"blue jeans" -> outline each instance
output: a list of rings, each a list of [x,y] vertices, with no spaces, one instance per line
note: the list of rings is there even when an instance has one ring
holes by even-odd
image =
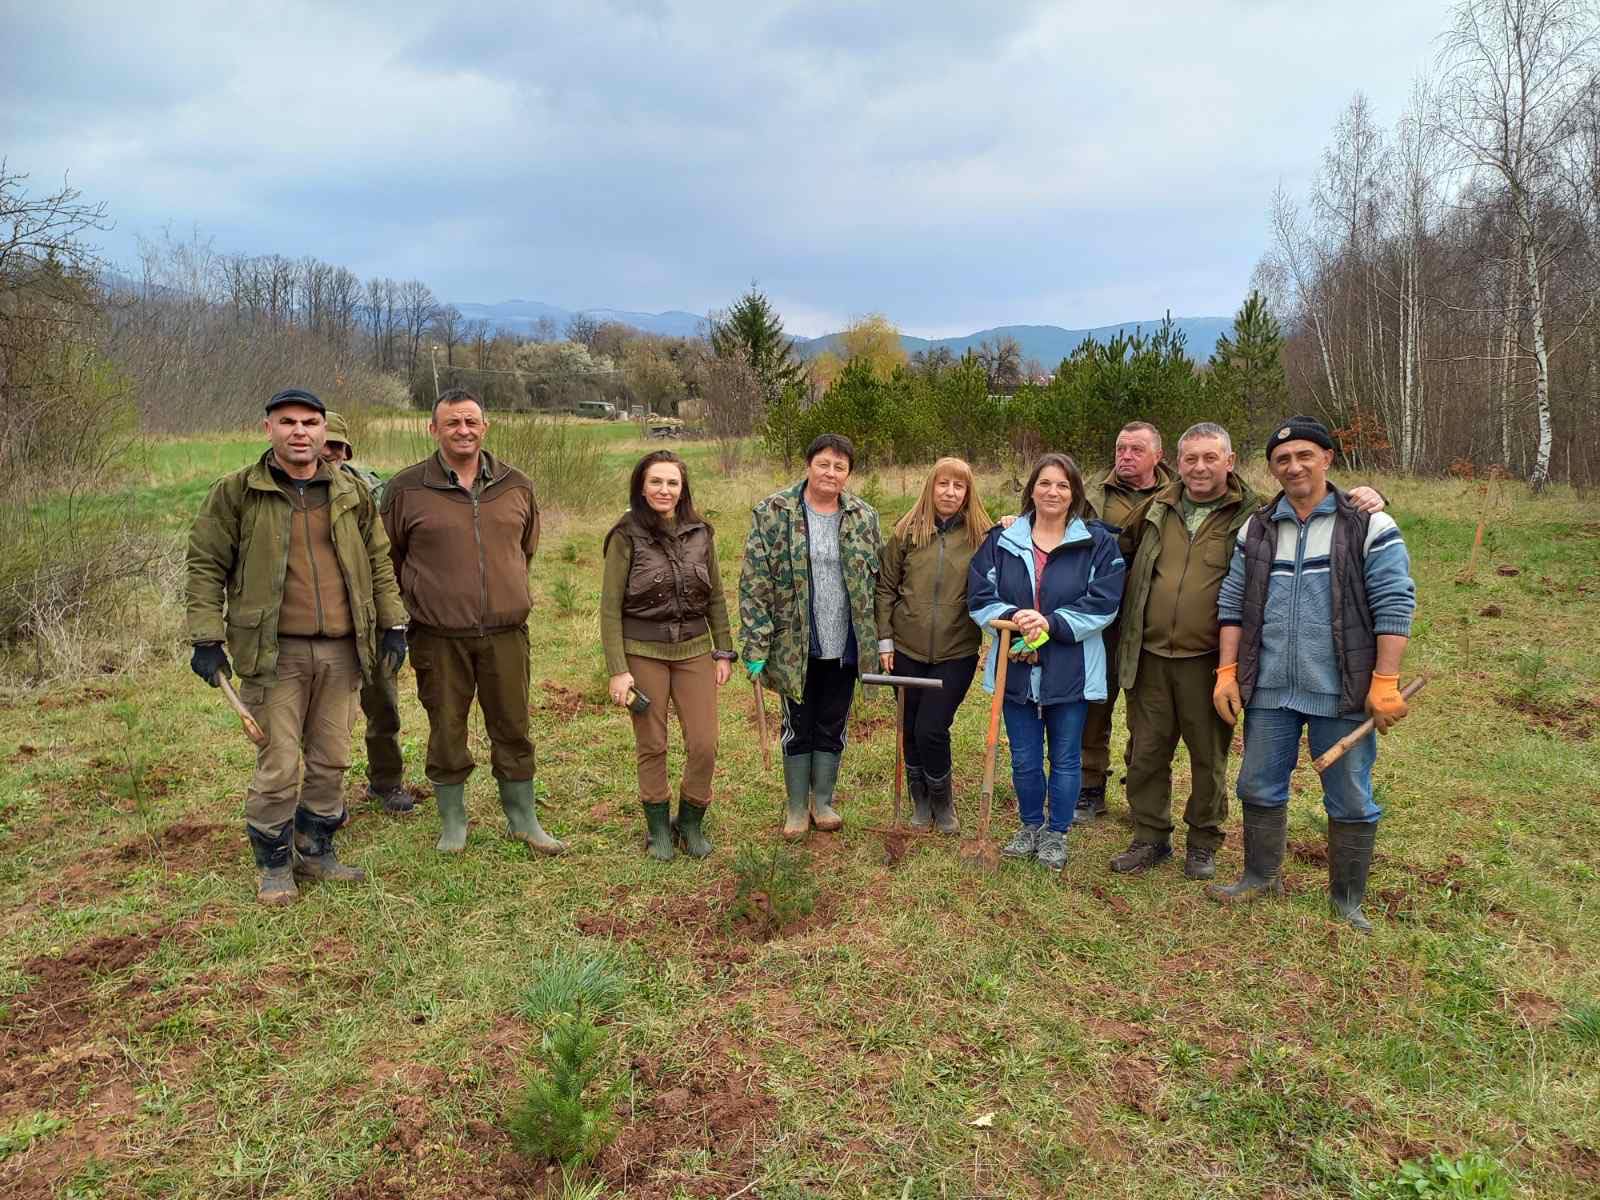
[[[1072,822],[1081,787],[1081,753],[1083,732],[1088,710],[1088,702],[1080,701],[1044,706],[1042,710],[1036,704],[1005,701],[1002,708],[1011,756],[1013,785],[1017,798],[1021,823],[1036,828],[1045,822],[1046,780],[1044,770],[1045,744],[1048,738],[1050,769],[1048,786],[1050,831],[1066,833]]]
[[[1361,723],[1362,718],[1317,717],[1282,708],[1248,708],[1245,714],[1244,747],[1236,793],[1242,802],[1262,807],[1278,807],[1288,803],[1290,778],[1299,759],[1301,731],[1306,730],[1312,756],[1320,755]],[[1371,772],[1376,758],[1376,733],[1369,733],[1322,775],[1323,800],[1329,819],[1347,822],[1377,822],[1382,811],[1372,798]]]

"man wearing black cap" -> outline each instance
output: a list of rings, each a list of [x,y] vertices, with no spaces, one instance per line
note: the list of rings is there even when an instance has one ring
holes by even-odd
[[[346,818],[342,794],[356,694],[363,677],[398,670],[406,655],[405,615],[389,558],[387,538],[369,492],[319,458],[326,438],[325,405],[312,392],[290,388],[269,399],[263,424],[271,446],[255,464],[221,478],[212,488],[192,528],[187,555],[186,606],[192,670],[213,687],[238,668],[240,696],[269,738],[259,751],[245,806],[247,831],[260,872],[258,901],[283,906],[297,898],[296,878],[361,881],[365,872],[339,863],[331,839]]]
[[[1219,716],[1230,725],[1245,715],[1244,751],[1236,790],[1243,806],[1245,865],[1237,884],[1210,889],[1217,899],[1234,900],[1281,893],[1280,872],[1285,851],[1289,786],[1304,728],[1313,756],[1325,752],[1369,716],[1382,734],[1407,715],[1407,706],[1396,685],[1416,603],[1407,550],[1395,522],[1384,513],[1363,514],[1327,479],[1335,444],[1324,424],[1312,417],[1294,416],[1280,425],[1267,442],[1268,467],[1283,489],[1240,528],[1218,602],[1220,648],[1213,700]],[[1328,820],[1330,903],[1336,916],[1364,933],[1371,930],[1362,910],[1380,810],[1373,797],[1371,779],[1377,740],[1370,732],[1320,777]]]
[[[363,682],[359,696],[361,709],[365,718],[365,744],[367,755],[367,798],[379,803],[385,812],[396,815],[410,814],[414,809],[414,799],[404,786],[404,764],[400,736],[397,675],[380,670]],[[351,441],[348,423],[342,415],[331,410],[326,413],[327,436],[321,456],[325,462],[349,475],[368,490],[375,505],[381,504],[382,482],[378,474],[353,462],[355,447]]]

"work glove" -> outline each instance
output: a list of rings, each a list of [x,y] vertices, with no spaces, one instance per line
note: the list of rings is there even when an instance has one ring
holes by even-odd
[[[232,678],[232,670],[221,642],[203,642],[194,644],[191,660],[191,669],[211,687],[219,687],[216,677],[219,671],[225,676]]]
[[[1235,725],[1243,709],[1242,699],[1237,681],[1237,662],[1216,668],[1215,673],[1217,678],[1213,693],[1213,701],[1214,707],[1220,718],[1230,726]]]
[[[765,659],[747,661],[746,668],[752,681],[760,676],[764,668],[766,661]]]
[[[1399,675],[1384,675],[1373,673],[1366,701],[1366,709],[1379,733],[1386,734],[1388,729],[1408,714],[1408,705],[1398,689]]]
[[[380,656],[383,664],[390,674],[398,674],[405,661],[407,654],[406,630],[398,628],[384,630],[381,641]]]

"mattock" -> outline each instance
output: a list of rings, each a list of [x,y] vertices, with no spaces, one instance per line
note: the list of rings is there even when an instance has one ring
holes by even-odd
[[[943,680],[936,678],[867,673],[859,677],[863,686],[874,685],[894,688],[896,696],[896,758],[893,786],[893,822],[886,834],[885,850],[887,862],[891,864],[899,861],[905,853],[905,839],[910,832],[901,828],[904,769],[904,717],[906,688],[938,689],[943,687]]]

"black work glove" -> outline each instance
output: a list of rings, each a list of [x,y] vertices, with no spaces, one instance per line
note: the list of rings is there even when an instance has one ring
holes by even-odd
[[[407,654],[407,644],[405,629],[387,629],[382,635],[380,651],[380,658],[390,674],[398,674],[405,661]]]
[[[219,687],[216,676],[219,671],[225,676],[232,677],[231,667],[221,642],[202,642],[194,645],[191,660],[191,669],[210,686]]]

